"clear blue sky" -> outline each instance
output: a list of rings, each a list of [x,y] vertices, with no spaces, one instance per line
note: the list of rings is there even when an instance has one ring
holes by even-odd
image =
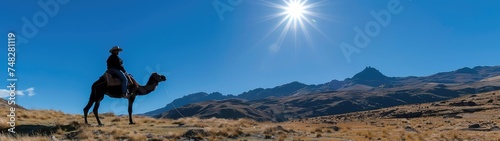
[[[389,0],[328,0],[306,10],[316,13],[315,16],[307,15],[305,20],[311,22],[313,26],[306,24],[311,41],[307,41],[302,31],[298,29],[296,38],[293,37],[293,31],[288,32],[280,44],[279,37],[284,25],[280,26],[274,32],[270,32],[282,18],[269,18],[269,16],[283,11],[261,1],[253,0],[245,0],[233,7],[224,0],[219,1],[232,7],[233,11],[223,13],[222,21],[213,4],[214,0],[148,1],[124,1],[114,0],[104,1],[90,0],[82,1],[72,0],[67,3],[59,3],[59,11],[52,16],[47,14],[35,1],[4,1],[0,8],[0,30],[6,43],[8,31],[16,33],[18,38],[16,67],[19,93],[25,95],[17,97],[19,105],[34,109],[51,109],[80,114],[89,97],[91,84],[105,71],[108,51],[114,45],[120,45],[124,50],[120,55],[124,61],[125,68],[142,84],[153,70],[168,76],[168,80],[160,85],[157,90],[149,95],[138,98],[134,108],[134,113],[142,113],[162,107],[173,100],[187,94],[198,92],[220,92],[224,94],[238,94],[248,90],[260,87],[268,88],[294,81],[298,81],[308,84],[320,84],[336,79],[342,80],[355,74],[367,66],[373,66],[389,76],[425,76],[438,72],[482,65],[499,65],[498,58],[500,51],[500,1],[494,0],[475,1],[471,0],[400,0],[401,11],[397,14],[392,14],[388,25],[380,28],[379,34],[370,38],[371,42],[357,54],[353,54],[348,62],[339,46],[342,42],[353,44],[356,33],[353,29],[359,27],[364,30],[365,25],[376,20],[369,11],[388,10]],[[122,114],[126,112],[126,100],[106,97],[100,111]],[[29,38],[23,33],[24,17],[32,22],[37,13],[41,15],[46,14],[48,21],[39,24],[37,34]],[[272,3],[284,5],[282,0],[273,0]],[[19,42],[21,37],[28,39],[28,43]],[[308,0],[307,4],[319,2],[317,0]],[[1,77],[4,81],[7,77],[7,72]],[[279,48],[272,45],[278,42]],[[43,2],[56,0],[39,0]],[[2,53],[7,54],[6,48]]]

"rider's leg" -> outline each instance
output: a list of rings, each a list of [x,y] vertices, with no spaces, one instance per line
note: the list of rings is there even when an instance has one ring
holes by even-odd
[[[115,74],[118,75],[118,76],[121,81],[122,94],[125,96],[126,96],[128,81],[128,80],[123,72],[117,69],[111,68],[110,71],[111,71]]]

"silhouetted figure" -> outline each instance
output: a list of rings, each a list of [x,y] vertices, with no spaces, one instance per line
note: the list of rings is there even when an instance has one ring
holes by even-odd
[[[126,72],[123,66],[123,62],[121,58],[119,58],[118,54],[122,51],[124,50],[118,46],[114,46],[114,47],[109,50],[109,51],[111,54],[108,58],[106,62],[107,62],[107,68],[109,73],[114,74],[118,76],[121,82],[121,90],[122,95],[124,98],[128,98],[129,94],[129,93],[127,90],[128,80],[126,76]]]
[[[87,115],[90,108],[94,105],[93,112],[96,118],[99,125],[101,126],[103,125],[99,119],[98,114],[98,109],[101,101],[104,97],[104,95],[108,95],[109,97],[116,98],[122,98],[121,87],[119,86],[108,86],[104,75],[94,82],[91,88],[91,93],[88,104],[86,106],[83,110],[84,114],[85,123],[88,124],[87,119]],[[140,86],[136,87],[135,85],[131,85],[127,87],[131,94],[128,98],[128,104],[129,124],[136,124],[132,120],[132,108],[134,100],[137,95],[146,95],[155,90],[159,82],[166,81],[166,76],[155,73],[153,72],[145,86]]]

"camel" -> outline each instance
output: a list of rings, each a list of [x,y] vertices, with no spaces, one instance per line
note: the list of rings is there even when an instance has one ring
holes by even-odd
[[[121,94],[121,90],[120,86],[112,86],[108,87],[106,82],[107,82],[105,77],[103,74],[98,80],[94,82],[91,88],[92,91],[90,96],[89,101],[85,108],[83,109],[84,113],[85,124],[89,125],[88,124],[87,117],[89,109],[94,105],[93,112],[97,120],[99,126],[103,126],[98,116],[98,110],[100,103],[103,99],[105,94],[112,98],[123,98]],[[159,83],[160,82],[166,81],[166,77],[155,72],[150,76],[148,81],[145,86],[133,85],[128,86],[128,89],[131,94],[128,98],[128,106],[129,124],[135,124],[132,119],[132,109],[133,103],[137,95],[141,96],[146,95],[155,90]]]

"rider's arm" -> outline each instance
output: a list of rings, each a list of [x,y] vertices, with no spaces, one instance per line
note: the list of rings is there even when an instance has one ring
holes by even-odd
[[[118,56],[117,59],[119,61],[117,61],[119,65],[118,66],[120,67],[118,67],[122,72],[126,73],[126,70],[124,69],[122,59],[121,60]]]

